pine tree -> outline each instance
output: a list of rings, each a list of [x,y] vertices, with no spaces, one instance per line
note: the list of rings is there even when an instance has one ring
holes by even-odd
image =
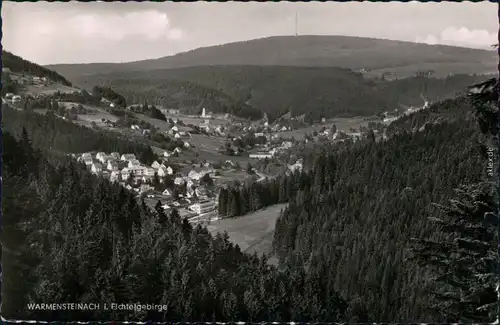
[[[436,205],[443,213],[445,217],[431,219],[443,233],[447,234],[444,240],[420,239],[413,239],[414,245],[412,249],[413,257],[420,265],[431,267],[436,275],[434,279],[439,284],[430,289],[434,300],[432,308],[448,322],[490,322],[495,317],[496,305],[495,281],[497,276],[497,257],[495,249],[497,240],[494,226],[485,219],[495,213],[497,204],[492,193],[491,184],[482,184],[463,186],[457,190],[458,198],[450,201],[450,206]]]
[[[158,201],[155,206],[155,210],[157,214],[159,223],[164,224],[166,224],[168,220],[168,218],[162,206],[161,201]]]

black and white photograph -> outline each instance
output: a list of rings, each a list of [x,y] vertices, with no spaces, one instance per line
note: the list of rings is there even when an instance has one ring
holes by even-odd
[[[72,322],[101,321],[203,322],[498,323],[499,299],[499,128],[499,3],[489,2],[25,2],[2,1],[1,153],[1,323],[20,321]]]

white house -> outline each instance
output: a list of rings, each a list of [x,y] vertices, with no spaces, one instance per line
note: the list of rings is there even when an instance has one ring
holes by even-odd
[[[184,142],[184,146],[185,148],[189,148],[190,146],[189,142],[185,141],[187,142]]]
[[[133,160],[129,160],[128,165],[129,168],[135,168],[140,166],[140,164],[139,160],[135,159]]]
[[[188,177],[191,179],[196,180],[198,181],[202,176],[201,173],[198,172],[194,169],[192,170],[188,173]]]
[[[92,159],[92,157],[91,153],[83,153],[81,156],[82,160],[86,159],[87,158]]]
[[[103,155],[99,160],[100,162],[104,164],[108,162],[108,161],[112,161],[114,160],[112,156],[110,155]]]
[[[185,184],[185,181],[183,177],[176,177],[174,180],[174,184],[177,185],[181,185]]]
[[[284,149],[289,149],[293,147],[293,143],[290,141],[286,141],[282,143],[281,147]]]
[[[88,166],[93,164],[93,160],[90,156],[90,158],[86,157],[87,158],[83,158],[83,162],[86,163],[84,164]]]
[[[161,166],[159,162],[155,161],[154,161],[151,166],[152,168],[157,169],[161,167],[159,166]]]
[[[107,166],[107,170],[112,171],[118,171],[118,164],[114,161],[109,160]]]
[[[176,132],[180,131],[179,130],[177,126],[173,126],[171,129],[171,131]]]
[[[249,153],[249,158],[255,159],[259,159],[272,158],[273,156],[274,155],[270,152],[256,152],[258,153],[250,154]]]
[[[127,168],[123,168],[121,171],[121,176],[122,180],[127,180],[130,175],[130,170]]]
[[[200,198],[206,198],[207,196],[207,190],[203,187],[197,187],[195,190],[195,192],[199,199]]]
[[[164,151],[163,154],[164,157],[169,158],[171,155],[172,154],[167,151]]]
[[[190,187],[188,187],[186,193],[186,197],[189,198],[193,198],[195,195],[195,190]]]
[[[254,136],[257,137],[263,137],[264,135],[264,133],[260,132],[258,133],[254,133]]]
[[[136,160],[136,158],[134,154],[124,154],[121,156],[121,160],[123,161],[127,161]]]
[[[168,196],[172,196],[172,192],[168,189],[165,189],[162,193],[163,195]]]
[[[99,163],[93,163],[91,169],[92,173],[97,174],[102,172],[102,168],[103,169],[101,164]]]
[[[179,154],[183,151],[178,147],[174,149],[174,153],[175,153]]]
[[[140,176],[144,175],[145,169],[144,167],[140,166],[132,166],[134,167],[129,167],[130,172],[133,173],[134,173],[135,176]]]
[[[118,152],[112,152],[111,155],[113,158],[113,159],[118,160],[120,160],[120,156]]]
[[[100,161],[101,161],[102,157],[104,157],[106,154],[103,152],[98,152],[96,156],[96,159]]]
[[[173,173],[173,169],[169,166],[170,167],[161,166],[160,167],[157,172],[158,174],[158,176],[163,177],[167,175],[172,175]]]
[[[180,139],[182,137],[177,133],[173,136],[177,139]]]
[[[112,171],[110,175],[110,181],[112,182],[116,182],[120,180],[120,172],[116,170],[114,171]]]
[[[207,200],[203,200],[205,201],[201,201],[190,206],[189,205],[189,210],[190,210],[198,214],[202,214],[207,213],[214,210],[215,208],[215,202],[213,201]]]
[[[153,177],[155,173],[155,169],[153,168],[145,168],[144,173],[145,176],[149,177]]]
[[[162,166],[161,165],[159,169],[158,167],[157,174],[158,172],[158,176],[163,177],[167,175],[166,167]]]

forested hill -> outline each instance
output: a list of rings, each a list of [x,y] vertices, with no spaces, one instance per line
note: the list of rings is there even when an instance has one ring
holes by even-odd
[[[465,94],[453,99],[447,99],[431,105],[429,108],[410,114],[404,116],[387,126],[387,135],[392,135],[396,133],[405,131],[410,132],[422,131],[425,128],[431,125],[436,125],[447,122],[453,122],[459,120],[463,120],[474,121],[476,113],[471,108],[469,100]]]
[[[44,152],[69,153],[78,153],[94,151],[133,153],[142,161],[149,164],[155,160],[156,156],[150,147],[141,143],[129,140],[114,133],[93,130],[59,118],[50,112],[44,115],[29,111],[18,111],[3,104],[2,110],[3,126],[3,130],[10,133],[15,136],[20,135],[20,130],[24,127],[31,136],[33,146],[38,149]]]
[[[58,73],[45,67],[41,66],[37,64],[24,59],[7,51],[3,50],[1,58],[3,68],[9,68],[12,72],[19,73],[24,73],[33,76],[41,77],[45,77],[55,82],[58,82],[64,85],[68,86],[72,85],[67,79]]]
[[[442,212],[431,207],[432,202],[444,204],[455,195],[454,189],[465,184],[472,184],[484,180],[486,174],[485,163],[479,152],[478,144],[480,137],[477,122],[458,114],[456,119],[438,124],[431,124],[420,132],[399,134],[384,142],[366,144],[349,148],[341,152],[318,155],[306,187],[291,198],[289,207],[277,221],[274,242],[275,253],[282,259],[307,261],[312,255],[333,272],[330,280],[346,296],[359,298],[366,308],[367,319],[430,322],[443,315],[433,315],[427,302],[431,299],[424,290],[435,283],[426,282],[426,270],[405,261],[411,237],[426,238],[439,235],[436,227],[427,221],[427,217],[442,217]]]
[[[495,51],[490,51],[441,45],[435,45],[380,39],[344,36],[332,36],[302,35],[300,36],[277,36],[206,47],[157,59],[123,63],[69,64],[51,65],[50,68],[70,78],[97,73],[167,69],[198,66],[223,65],[289,66],[308,67],[340,67],[352,69],[367,69],[374,73],[390,71],[403,76],[410,76],[419,71],[434,70],[439,76],[446,76],[450,73],[482,73],[495,70],[498,60]]]
[[[294,117],[306,114],[307,121],[317,121],[324,117],[353,116],[368,116],[400,108],[400,105],[421,107],[424,102],[423,97],[431,101],[437,101],[447,98],[451,98],[471,84],[484,80],[484,76],[457,75],[440,79],[421,76],[392,81],[365,79],[362,74],[347,69],[331,67],[317,68],[313,67],[261,66],[207,66],[165,70],[126,72],[118,72],[110,74],[96,74],[72,79],[75,83],[89,87],[105,83],[124,95],[128,102],[139,102],[145,100],[156,105],[194,109],[205,107],[213,112],[230,113],[244,117],[255,117],[265,112],[272,119],[290,111]]]
[[[376,142],[368,140],[341,147],[326,145],[315,152],[308,160],[312,160],[312,167],[310,171],[279,178],[240,189],[222,190],[218,208],[229,216],[279,202],[289,202],[289,206],[277,220],[273,244],[276,257],[298,267],[302,265],[313,265],[331,270],[322,283],[333,283],[344,297],[349,297],[361,321],[392,321],[407,322],[456,321],[461,318],[449,310],[448,314],[436,314],[430,308],[431,296],[428,290],[439,288],[443,284],[433,282],[427,269],[421,269],[407,260],[411,238],[442,238],[439,228],[427,221],[428,217],[443,217],[443,212],[432,207],[432,203],[446,204],[449,199],[455,198],[454,190],[462,185],[475,184],[487,178],[485,161],[478,145],[483,139],[470,103],[462,98],[434,104],[430,110],[418,112],[393,124],[393,128],[399,131],[386,141]]]
[[[159,202],[153,212],[121,186],[91,175],[82,164],[65,163],[56,168],[49,164],[43,154],[33,148],[29,133],[22,129],[18,140],[8,132],[3,134],[3,178],[2,285],[2,316],[8,319],[50,321],[125,321],[177,321],[181,322],[247,321],[315,321],[346,320],[347,304],[334,290],[333,283],[326,285],[322,280],[329,270],[312,268],[307,272],[297,269],[285,269],[283,273],[268,265],[265,259],[245,254],[230,242],[227,234],[212,237],[206,228],[190,226],[187,220],[182,220],[176,210],[166,213]],[[153,311],[144,309],[140,312],[98,309],[79,312],[72,310],[28,310],[28,303],[74,303],[139,303],[160,306]]]
[[[115,92],[114,90],[109,87],[94,86],[92,89],[92,95],[96,97],[103,98],[114,103],[115,104],[119,107],[123,108],[126,107],[126,101],[124,97],[120,94]]]
[[[142,74],[137,74],[145,78],[140,79],[133,75],[128,75],[115,80],[105,78],[107,84],[122,94],[128,103],[142,103],[146,102],[167,108],[179,108],[186,113],[193,114],[201,114],[203,107],[212,112],[219,113],[228,113],[233,115],[252,119],[253,120],[262,118],[263,114],[262,109],[256,108],[245,101],[249,98],[248,94],[231,96],[222,90],[206,86],[201,82],[192,82],[188,80],[177,79],[159,80],[154,78],[154,76],[148,77]],[[88,86],[101,83],[100,76],[95,79],[86,80],[84,83]]]

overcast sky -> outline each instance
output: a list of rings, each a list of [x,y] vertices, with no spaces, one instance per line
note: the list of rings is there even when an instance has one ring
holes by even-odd
[[[448,2],[434,3],[377,3],[363,2],[339,3],[331,2],[291,3],[287,2],[271,3],[210,3],[206,2],[186,3],[136,3],[72,2],[68,3],[30,2],[17,3],[5,1],[2,6],[3,34],[2,43],[5,49],[39,64],[109,62],[125,62],[166,56],[200,47],[277,35],[292,35],[295,30],[295,12],[299,12],[299,34],[310,35],[341,35],[370,37],[484,48],[497,43],[498,21],[496,4],[488,2],[478,3],[452,3]]]

